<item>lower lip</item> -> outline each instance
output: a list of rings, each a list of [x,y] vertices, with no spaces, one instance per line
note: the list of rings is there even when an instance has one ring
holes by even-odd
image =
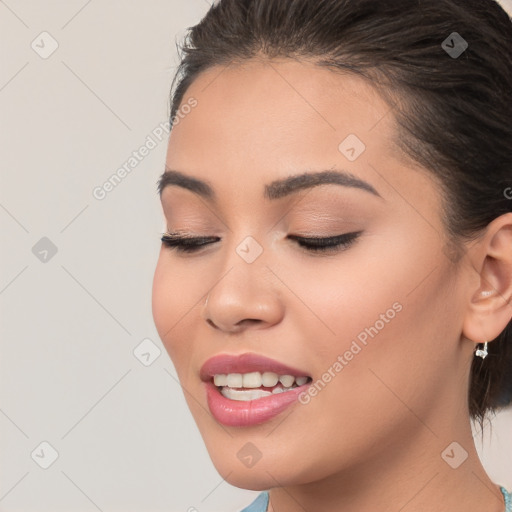
[[[247,401],[232,400],[223,396],[213,382],[210,381],[205,383],[206,387],[207,401],[210,410],[214,418],[220,423],[226,426],[250,426],[266,422],[278,415],[294,403],[298,401],[298,397],[309,385],[309,383],[295,388],[291,390],[253,400]]]

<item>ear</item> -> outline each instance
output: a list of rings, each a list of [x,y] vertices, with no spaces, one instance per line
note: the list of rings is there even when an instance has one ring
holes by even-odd
[[[512,211],[493,220],[487,227],[484,233],[477,243],[471,246],[469,253],[473,269],[468,270],[477,273],[477,279],[470,279],[471,283],[476,283],[470,290],[471,294],[463,324],[463,335],[470,340],[479,343],[493,340],[501,334],[512,318]]]

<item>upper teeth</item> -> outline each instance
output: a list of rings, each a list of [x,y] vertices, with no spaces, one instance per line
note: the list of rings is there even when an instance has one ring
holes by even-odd
[[[300,386],[306,383],[309,378],[304,376],[297,377],[290,375],[279,375],[273,372],[251,372],[242,374],[241,373],[219,374],[214,375],[214,384],[217,386],[227,386],[233,388],[257,388],[262,386],[267,387],[273,387],[279,382],[285,387],[290,387],[295,383]]]

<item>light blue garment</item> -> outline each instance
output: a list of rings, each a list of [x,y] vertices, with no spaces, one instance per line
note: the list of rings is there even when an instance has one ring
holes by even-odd
[[[506,489],[502,486],[500,488],[504,497],[506,506],[505,511],[506,512],[512,512],[512,494],[508,493]]]
[[[257,497],[248,507],[244,508],[241,512],[266,512],[267,510],[269,499],[269,495],[267,491],[263,491],[265,492],[260,493]],[[512,512],[512,494],[507,491],[502,485],[500,488],[502,493],[504,497],[505,505],[505,512]]]
[[[269,499],[269,495],[267,491],[263,491],[265,492],[260,493],[256,498],[248,507],[244,508],[241,512],[266,512],[268,505]]]

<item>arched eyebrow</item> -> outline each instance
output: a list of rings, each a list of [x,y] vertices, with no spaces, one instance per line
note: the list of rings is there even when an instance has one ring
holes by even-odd
[[[343,170],[337,170],[332,169],[324,171],[308,172],[293,175],[275,180],[270,183],[265,185],[263,194],[264,198],[271,200],[279,199],[292,194],[300,190],[326,184],[332,184],[364,190],[382,199],[382,197],[371,184]],[[196,177],[188,175],[176,170],[166,168],[165,172],[159,177],[157,190],[161,198],[164,189],[168,186],[176,186],[184,188],[193,192],[208,201],[213,203],[217,203],[217,196],[211,183]]]

